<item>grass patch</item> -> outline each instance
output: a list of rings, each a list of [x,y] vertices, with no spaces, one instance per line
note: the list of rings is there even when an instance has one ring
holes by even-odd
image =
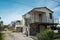
[[[16,30],[12,30],[12,32],[16,32]]]
[[[4,40],[4,33],[0,33],[0,40]]]

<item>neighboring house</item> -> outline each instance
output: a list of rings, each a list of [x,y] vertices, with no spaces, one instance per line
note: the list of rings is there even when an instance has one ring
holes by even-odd
[[[15,30],[15,21],[11,21],[11,22],[8,26],[8,30]]]
[[[11,27],[15,27],[16,22],[14,21],[13,21],[8,25]]]
[[[23,30],[22,21],[18,20],[14,21],[13,21],[8,25],[10,26],[8,26],[10,30],[15,30],[19,32],[23,32]]]
[[[4,30],[7,31],[8,30],[8,26],[10,25],[4,25]]]
[[[57,23],[55,19],[54,21],[53,12],[54,11],[52,11],[46,7],[37,7],[39,8],[35,8],[28,12],[27,14],[23,15],[23,25],[25,25],[24,17],[27,17],[25,18],[29,17],[28,20],[29,18],[29,27],[30,27],[29,31],[30,35],[35,35],[40,32],[44,30],[45,29],[53,27],[58,25],[58,21]],[[26,26],[23,27],[23,32],[26,33]],[[29,16],[30,14],[30,17]]]
[[[23,32],[23,29],[22,22],[19,20],[16,21],[15,29],[19,32]]]

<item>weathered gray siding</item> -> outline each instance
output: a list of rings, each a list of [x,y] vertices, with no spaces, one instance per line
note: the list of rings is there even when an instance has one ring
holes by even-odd
[[[31,23],[38,22],[48,23],[52,23],[54,19],[55,18],[50,19],[49,13],[50,13],[54,14],[52,12],[46,9],[42,8],[43,9],[34,9],[37,11],[41,11],[46,13],[39,13],[42,14],[42,19],[41,20],[43,21],[38,20],[40,19],[38,13],[31,13],[33,12],[30,13],[31,19],[30,17],[31,21],[30,20]]]

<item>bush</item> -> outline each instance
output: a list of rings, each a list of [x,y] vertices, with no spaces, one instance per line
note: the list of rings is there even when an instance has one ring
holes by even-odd
[[[4,33],[0,33],[0,40],[4,40]]]
[[[38,40],[54,40],[54,31],[52,30],[45,30],[45,31],[38,33],[37,36]]]
[[[16,32],[16,30],[12,30],[12,32]]]

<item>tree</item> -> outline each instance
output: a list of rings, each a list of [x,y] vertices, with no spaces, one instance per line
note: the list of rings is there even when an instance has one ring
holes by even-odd
[[[26,26],[28,26],[28,18],[24,17],[25,25]]]
[[[3,20],[2,22],[1,17],[0,18],[0,24],[3,24]]]
[[[0,19],[0,31],[1,31],[5,28],[1,27],[3,26],[3,21],[1,20],[1,16]]]
[[[27,37],[29,34],[29,20],[31,19],[24,17],[25,25],[27,27],[26,32]]]

